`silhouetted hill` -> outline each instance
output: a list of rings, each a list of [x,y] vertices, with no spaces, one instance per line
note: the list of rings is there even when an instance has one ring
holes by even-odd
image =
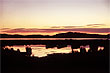
[[[16,38],[20,38],[24,36],[20,35],[14,35],[4,34],[0,34],[0,37],[3,38],[14,38],[15,37]]]
[[[61,38],[59,37],[68,38],[108,38],[110,36],[106,35],[102,35],[94,34],[80,33],[74,32],[75,33],[71,32],[66,32],[68,33],[60,33],[53,36],[56,37]]]
[[[52,36],[46,35],[14,35],[4,34],[0,34],[1,36],[0,37],[3,38],[108,38],[109,37],[110,39],[110,34],[106,35],[92,34],[82,33],[72,32],[69,32],[65,33],[60,33]]]
[[[39,35],[13,35],[5,34],[1,34],[0,38],[1,37],[2,38],[45,38],[47,36]]]

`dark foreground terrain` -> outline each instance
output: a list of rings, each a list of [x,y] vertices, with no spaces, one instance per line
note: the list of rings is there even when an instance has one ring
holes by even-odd
[[[93,46],[91,47],[91,48],[95,48],[97,46],[94,46],[95,45],[99,45],[104,47],[104,50],[102,51],[83,53],[78,53],[62,54],[57,54],[49,55],[46,57],[39,58],[35,57],[28,57],[23,55],[19,52],[15,51],[1,49],[2,68],[2,73],[109,73],[109,42],[108,40],[102,41],[96,40],[98,41],[79,41],[79,44],[77,40],[77,45],[75,46],[76,42],[71,40],[70,42],[69,40],[65,42],[67,43],[62,43],[65,41],[57,41],[57,43],[55,41],[38,41],[40,42],[35,43],[37,41],[32,41],[29,43],[34,44],[38,44],[38,43],[43,44],[45,43],[47,45],[50,47],[49,43],[56,44],[61,43],[63,46],[69,44],[70,44],[74,47],[77,47],[82,44],[84,45],[88,44]],[[15,43],[18,45],[28,41],[21,41],[17,42],[18,41],[2,41],[2,46],[9,45],[14,45]],[[93,42],[95,44],[93,45]],[[48,44],[46,43],[48,42]],[[60,47],[62,47],[61,45]]]

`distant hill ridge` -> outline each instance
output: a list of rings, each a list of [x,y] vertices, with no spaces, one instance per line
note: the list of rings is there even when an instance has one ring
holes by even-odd
[[[4,34],[0,34],[0,37],[3,38],[110,38],[110,34],[106,35],[92,34],[84,33],[72,32],[68,32],[66,33],[60,33],[52,36],[46,35],[14,35]]]

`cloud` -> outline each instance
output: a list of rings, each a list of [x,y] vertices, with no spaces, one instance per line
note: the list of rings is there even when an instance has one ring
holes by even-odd
[[[85,26],[62,26],[65,28],[78,28],[83,27]]]
[[[90,25],[85,25],[87,26],[98,27],[103,26],[107,26],[104,24],[88,24]]]
[[[43,29],[31,28],[25,29],[27,28],[17,28],[15,29],[5,30],[4,32],[4,30],[1,32],[10,33],[48,33],[61,32],[70,32],[68,31],[77,32],[81,32],[94,33],[110,33],[110,28],[81,28],[67,29]]]
[[[51,26],[53,27],[49,27],[52,28],[61,28],[63,26]]]
[[[67,29],[78,28],[91,27],[96,27],[107,26],[104,24],[87,24],[89,25],[81,26],[53,26],[49,28],[55,28],[53,29],[58,28],[62,28]]]
[[[53,26],[49,28],[57,28],[55,29],[60,28],[65,28],[63,29],[72,28],[76,28],[85,27],[83,26]]]
[[[11,28],[9,28],[0,28],[0,30],[7,30]]]

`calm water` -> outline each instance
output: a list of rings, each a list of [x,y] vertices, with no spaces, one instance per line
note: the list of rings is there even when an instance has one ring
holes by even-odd
[[[67,45],[67,47],[65,47],[58,49],[57,47],[51,48],[46,49],[46,45],[30,45],[30,46],[32,49],[32,55],[36,56],[37,57],[43,57],[49,55],[47,54],[61,53],[71,53],[72,51],[71,45]],[[0,40],[106,40],[106,38],[0,38]],[[22,52],[26,52],[26,48],[25,50],[26,45],[15,45],[13,46],[6,46],[4,47],[9,49],[13,48],[16,52],[17,50],[18,49],[19,49],[21,53]],[[90,50],[89,45],[85,45],[87,46],[81,46],[79,47],[84,47],[86,51],[87,52],[88,52],[89,48]],[[75,48],[77,49],[73,49],[74,52],[80,52],[80,48]],[[104,48],[99,46],[100,47],[96,50],[100,51],[98,50],[103,50]]]
[[[43,57],[48,56],[48,54],[60,53],[64,54],[63,53],[67,54],[65,53],[71,53],[72,51],[71,45],[67,45],[67,47],[65,47],[58,49],[57,47],[51,48],[46,49],[46,45],[30,45],[30,46],[32,49],[32,55],[30,56],[34,56],[33,55],[37,57]],[[19,49],[21,53],[22,52],[26,52],[26,48],[25,50],[26,45],[15,45],[13,46],[6,46],[4,47],[9,49],[13,48],[16,52],[17,50],[18,49]],[[87,46],[79,46],[81,47],[85,47],[86,52],[88,52],[89,48],[90,50],[89,45],[85,45]],[[74,52],[80,52],[80,48],[75,48],[77,49],[73,49]],[[105,47],[101,47],[99,46],[97,50],[100,51],[98,50],[103,50],[104,48]]]
[[[0,38],[0,40],[106,40],[108,38]]]

